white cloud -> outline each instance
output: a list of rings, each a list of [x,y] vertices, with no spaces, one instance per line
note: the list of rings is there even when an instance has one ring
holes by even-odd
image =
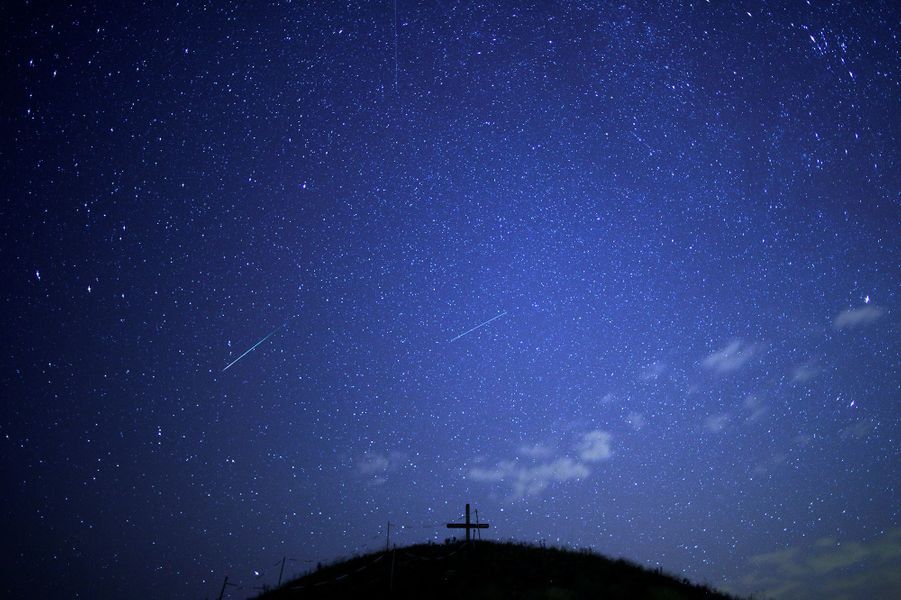
[[[869,325],[873,323],[881,317],[886,311],[882,308],[872,305],[868,305],[855,309],[848,309],[840,313],[834,320],[833,326],[837,330]]]
[[[796,367],[792,371],[791,381],[794,383],[804,383],[812,379],[818,375],[820,371],[812,364],[807,363]]]
[[[611,445],[612,436],[608,433],[600,430],[596,430],[584,434],[578,445],[577,450],[580,457],[583,461],[590,462],[596,462],[610,458],[612,454]]]
[[[843,428],[840,433],[843,439],[851,438],[858,439],[862,439],[868,436],[876,427],[876,422],[872,419],[867,418],[859,421],[852,425]]]
[[[802,448],[807,447],[812,442],[814,438],[810,435],[805,433],[800,433],[793,438],[794,444]]]
[[[407,463],[407,457],[404,453],[397,451],[391,451],[387,453],[368,452],[360,459],[356,466],[358,473],[366,477],[370,478],[370,482],[374,485],[380,485],[386,482],[388,473],[396,471]]]
[[[546,458],[552,454],[552,448],[544,444],[536,444],[531,446],[527,445],[524,445],[519,448],[519,454],[522,456],[534,458]]]
[[[390,465],[388,457],[384,455],[378,454],[367,453],[357,465],[359,472],[363,474],[369,474],[387,471]]]
[[[644,367],[639,374],[639,380],[646,382],[657,380],[666,370],[666,364],[659,361],[653,363]]]
[[[636,431],[638,431],[646,425],[646,421],[645,417],[641,414],[633,411],[629,413],[626,418],[626,422]]]
[[[726,583],[725,591],[741,596],[766,597],[776,599],[806,600],[826,598],[897,598],[901,579],[898,574],[898,557],[901,553],[901,528],[895,527],[880,534],[863,539],[850,539],[840,540],[829,537],[822,537],[797,546],[779,548],[767,553],[751,556],[747,565],[741,569],[743,576]]]
[[[713,433],[719,433],[723,431],[730,420],[730,416],[727,414],[720,414],[716,415],[711,415],[706,418],[704,422],[704,425],[707,430]]]
[[[703,366],[718,373],[723,374],[737,370],[743,366],[758,352],[759,348],[757,344],[749,344],[745,343],[740,340],[734,340],[725,347],[711,354],[702,361]]]
[[[743,403],[745,409],[750,413],[745,420],[748,423],[752,423],[757,421],[765,415],[768,411],[768,407],[756,396],[752,394],[746,397]]]
[[[502,461],[492,467],[486,468],[478,466],[472,467],[469,472],[469,478],[475,481],[494,483],[501,482],[508,482],[512,487],[514,496],[518,498],[525,496],[538,494],[545,490],[552,482],[563,482],[584,479],[590,475],[590,470],[587,465],[568,457],[562,457],[552,461],[531,465],[523,465],[516,461]]]
[[[487,468],[476,466],[470,468],[469,473],[469,478],[476,481],[487,482],[500,482],[512,475],[518,468],[517,462],[509,461],[501,461],[496,466]]]
[[[590,472],[587,466],[568,457],[563,457],[549,463],[545,463],[518,471],[517,476],[513,483],[514,493],[519,496],[537,494],[544,490],[551,482],[562,482],[582,479],[588,477]]]
[[[594,430],[581,435],[573,450],[577,452],[578,458],[567,456],[549,459],[550,448],[542,445],[520,447],[519,453],[527,459],[501,460],[492,466],[474,465],[469,468],[468,478],[474,481],[490,483],[506,483],[512,488],[513,496],[517,498],[541,493],[551,484],[586,479],[591,473],[591,463],[595,463],[608,459],[612,455],[610,434],[600,430]]]

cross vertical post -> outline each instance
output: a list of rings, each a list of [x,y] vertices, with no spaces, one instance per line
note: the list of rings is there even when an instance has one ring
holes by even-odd
[[[466,530],[466,538],[467,544],[471,539],[471,535],[470,530],[475,529],[485,529],[489,527],[490,524],[472,523],[470,519],[470,504],[467,503],[465,509],[465,523],[448,523],[446,528],[453,529],[457,529],[462,528]]]
[[[466,535],[466,541],[469,542],[470,540],[470,527],[469,529],[470,521],[470,505],[468,502],[465,507],[465,513]]]

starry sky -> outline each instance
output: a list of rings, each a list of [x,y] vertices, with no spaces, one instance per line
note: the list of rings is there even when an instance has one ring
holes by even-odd
[[[901,555],[899,363],[899,10],[889,2],[472,2],[468,1],[47,3],[16,0],[2,4],[2,133],[0,435],[2,588],[10,597],[215,597],[226,574],[238,599],[274,583],[283,556],[289,573],[384,545],[388,521],[396,544],[444,540],[468,501],[491,526],[485,537],[555,544],[625,557],[734,592],[798,598],[887,595],[901,587],[891,568]]]

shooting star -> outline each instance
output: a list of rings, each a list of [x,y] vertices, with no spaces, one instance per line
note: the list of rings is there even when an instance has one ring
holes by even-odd
[[[454,341],[478,329],[507,314],[507,311],[505,311],[500,314],[460,334],[449,341],[449,343]]]
[[[224,368],[221,372],[225,372],[227,370],[236,363],[263,343],[278,331],[286,325],[288,321],[287,320],[279,326],[273,330],[267,335],[261,339]]]

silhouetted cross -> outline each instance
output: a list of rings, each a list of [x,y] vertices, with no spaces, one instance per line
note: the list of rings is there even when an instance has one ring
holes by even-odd
[[[465,523],[448,523],[447,528],[453,529],[462,528],[466,528],[466,541],[470,542],[470,529],[479,529],[488,528],[490,524],[484,523],[470,523],[470,504],[467,503],[465,513]]]

